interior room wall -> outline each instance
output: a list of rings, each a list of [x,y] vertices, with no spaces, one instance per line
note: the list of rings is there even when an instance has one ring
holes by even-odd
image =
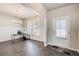
[[[11,39],[11,34],[15,33],[17,29],[22,29],[22,27],[24,31],[25,28],[21,26],[23,25],[13,23],[12,24],[11,19],[14,20],[12,19],[21,20],[19,19],[18,18],[6,15],[0,15],[0,20],[1,18],[0,23],[1,21],[0,25],[0,29],[1,31],[0,35],[3,35],[0,37],[1,40],[0,41],[6,41]],[[46,27],[47,15],[47,11],[45,7],[41,4],[37,3],[32,3],[28,6],[30,7],[34,10],[40,14],[40,20],[41,18],[40,22],[41,24],[41,28],[40,31],[41,33],[40,36],[41,34],[40,38],[42,41],[46,43]],[[4,34],[5,32],[7,34]],[[4,23],[4,21],[5,21],[5,22]],[[4,25],[4,26],[3,27],[3,25]],[[4,31],[4,29],[5,29],[5,30]],[[3,33],[3,34],[2,34],[2,33]]]
[[[79,16],[78,17],[77,15],[78,21],[77,20],[78,28],[78,50],[79,48]],[[79,4],[78,6],[78,15],[79,15]]]
[[[16,21],[20,21],[18,20],[23,21],[18,18],[11,16],[3,14],[0,14],[0,42],[11,40],[11,34],[13,34],[17,33],[17,30],[22,30],[22,24],[16,23]]]
[[[47,41],[46,43],[47,39],[46,36],[47,32],[46,34],[47,29],[46,31],[47,26],[46,28],[47,20],[47,9],[42,5],[44,4],[38,3],[32,3],[31,2],[30,7],[40,14],[40,19],[41,17],[40,23],[41,21],[41,26],[42,26],[40,30],[41,32],[40,36],[41,34],[41,41],[42,39],[45,44],[46,46]]]
[[[78,38],[78,13],[79,9],[78,11],[78,5],[69,5],[71,6],[67,6],[53,10],[48,11],[48,21],[47,19],[48,25],[48,32],[47,30],[48,36],[47,34],[48,38],[47,40],[49,44],[54,45],[54,44],[55,43],[55,45],[60,45],[58,43],[59,41],[60,40],[56,41],[56,42],[53,42],[53,38],[54,40],[53,36],[55,35],[53,31],[53,24],[52,26],[53,22],[53,19],[57,17],[66,16],[68,16],[66,15],[70,16],[70,20],[69,18],[70,22],[70,41],[69,48],[76,49],[78,50],[78,41],[79,43]],[[60,43],[61,46],[64,44]],[[64,41],[64,43],[65,43],[65,42]]]
[[[33,31],[35,30],[30,28],[30,24],[34,23],[32,22],[36,22],[40,25],[39,32],[41,28],[40,17],[41,16],[32,16],[34,17],[27,18],[24,22],[25,32],[30,34],[30,37],[31,39],[39,41],[44,41],[40,39],[40,35],[35,34],[37,33],[33,34],[32,32],[30,33],[30,31]]]

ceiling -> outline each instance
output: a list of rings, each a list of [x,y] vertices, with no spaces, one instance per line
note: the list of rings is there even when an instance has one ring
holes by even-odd
[[[19,3],[0,3],[0,14],[7,14],[8,15],[17,17],[22,19],[34,16],[39,15],[39,13],[38,13],[29,6],[31,4],[29,3],[21,3],[23,4]],[[71,5],[71,3],[43,3],[44,6],[49,10],[59,8],[64,6]]]
[[[73,4],[71,3],[43,3],[44,6],[49,10],[57,9],[58,8],[62,7]]]
[[[25,19],[23,18],[26,18],[38,15],[38,13],[34,11],[34,10],[29,7],[28,6],[26,3],[27,6],[21,5],[23,4],[15,3],[0,3],[0,14],[3,13],[1,14],[5,14],[17,17]]]

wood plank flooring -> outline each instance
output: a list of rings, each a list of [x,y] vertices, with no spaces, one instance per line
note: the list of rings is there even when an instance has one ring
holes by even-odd
[[[23,41],[19,40],[19,41],[14,42],[16,43],[12,43],[9,41],[0,43],[0,56],[78,56],[79,54],[79,53],[78,53],[75,51],[70,50],[58,47],[54,46],[50,46],[49,44],[46,48],[43,44],[43,42],[41,42],[33,40],[29,40]]]

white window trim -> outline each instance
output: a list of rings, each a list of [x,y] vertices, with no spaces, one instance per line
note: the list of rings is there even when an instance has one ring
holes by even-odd
[[[52,31],[52,33],[55,37],[56,39],[55,32],[55,25],[54,27],[55,23],[56,18],[57,19],[66,18],[67,20],[67,24],[68,22],[67,26],[67,30],[68,34],[67,32],[67,38],[66,38],[68,41],[68,46],[70,49],[70,16],[68,15],[64,16],[62,16],[53,18],[52,23],[53,21],[52,27],[53,25]]]

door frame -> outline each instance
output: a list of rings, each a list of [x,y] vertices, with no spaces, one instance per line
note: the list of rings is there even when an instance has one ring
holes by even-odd
[[[53,22],[52,27],[53,25],[52,29],[53,27],[52,31],[52,35],[53,33],[56,39],[55,30],[56,28],[55,27],[56,22],[55,24],[56,20],[57,19],[67,19],[67,23],[66,21],[67,25],[67,37],[68,43],[68,47],[63,47],[66,48],[70,48],[70,16],[69,15],[63,16],[55,17],[52,22]],[[61,45],[61,47],[62,47],[62,46]]]

